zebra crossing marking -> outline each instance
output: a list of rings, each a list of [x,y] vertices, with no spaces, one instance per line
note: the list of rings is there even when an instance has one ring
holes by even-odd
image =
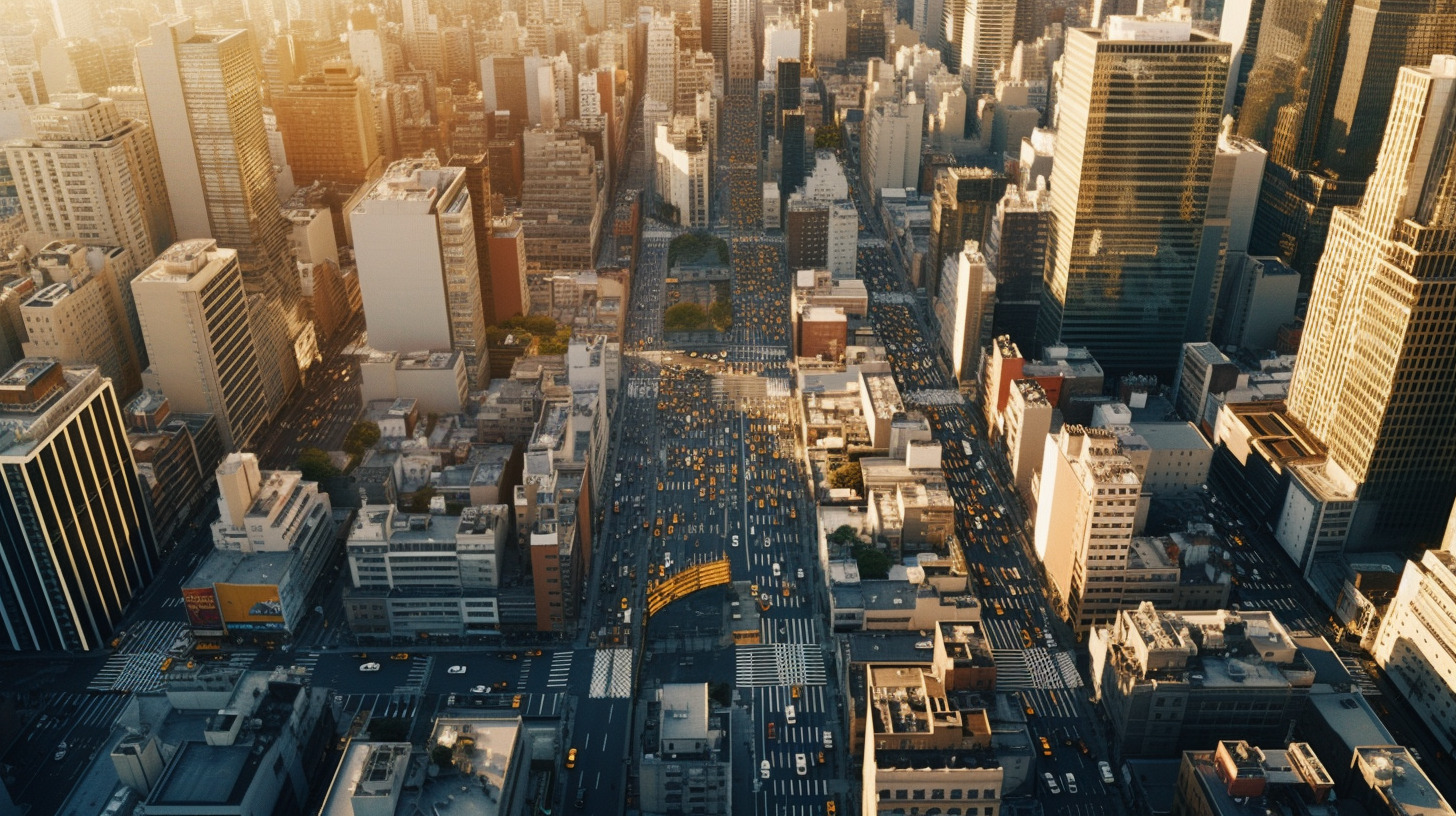
[[[589,697],[598,699],[607,698],[630,698],[632,694],[632,679],[631,650],[626,648],[597,649],[594,656],[593,673],[589,689]]]
[[[563,651],[553,655],[547,684],[547,688],[563,688],[567,686],[569,677],[575,654],[573,651]]]
[[[780,685],[826,685],[827,678],[822,655],[817,644],[792,644],[780,643],[737,646],[735,652],[736,684],[741,687],[756,687]]]

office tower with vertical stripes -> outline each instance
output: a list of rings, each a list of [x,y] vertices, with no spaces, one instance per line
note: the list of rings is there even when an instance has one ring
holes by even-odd
[[[154,576],[160,562],[157,547],[113,385],[93,366],[66,367],[52,358],[24,358],[0,378],[0,499],[0,645],[16,651],[87,651],[106,647],[126,607]]]
[[[1188,21],[1113,16],[1102,29],[1072,29],[1067,36],[1051,192],[1051,219],[1037,340],[1043,346],[1059,343],[1087,347],[1103,367],[1115,373],[1173,373],[1180,356],[1203,234],[1229,58],[1229,45],[1192,28]]]
[[[1361,538],[1357,532],[1378,529],[1381,548],[1393,542],[1434,545],[1456,494],[1456,403],[1451,397],[1456,391],[1456,147],[1451,136],[1456,117],[1456,56],[1439,55],[1426,66],[1400,69],[1380,154],[1359,206],[1334,209],[1328,244],[1317,274],[1288,400],[1288,409],[1328,446],[1330,458],[1361,487],[1352,540]]]

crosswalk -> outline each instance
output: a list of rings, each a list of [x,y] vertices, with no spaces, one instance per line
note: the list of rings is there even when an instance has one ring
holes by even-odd
[[[589,689],[589,698],[630,698],[632,694],[632,651],[627,648],[606,648],[595,651],[592,677]]]
[[[814,644],[822,642],[822,638],[818,634],[815,620],[799,618],[777,621],[764,618],[760,621],[762,643],[770,644]],[[800,600],[795,594],[789,598],[771,596],[770,600],[773,605],[798,607]]]
[[[420,695],[398,692],[391,693],[336,695],[335,701],[341,708],[340,722],[351,720],[360,711],[367,711],[371,717],[412,717],[418,710],[421,700]]]
[[[1013,689],[1071,689],[1083,687],[1084,683],[1070,654],[1064,651],[1054,651],[1039,647],[1030,649],[994,649],[993,654],[996,665],[998,687]]]
[[[996,670],[996,687],[1017,690],[1035,688],[1036,686],[1024,652],[1019,649],[994,649],[993,654]]]
[[[68,733],[77,729],[95,728],[108,732],[131,699],[130,695],[110,693],[61,693],[47,696],[44,704],[42,718],[33,723],[26,736],[27,743],[37,735],[57,730],[63,730]]]
[[[178,621],[142,621],[133,625],[117,652],[109,657],[87,687],[91,691],[110,691],[115,690],[139,692],[153,691],[161,687],[161,665],[169,649],[186,628],[186,623]],[[248,654],[247,660],[250,665],[253,658]]]
[[[547,688],[563,688],[567,686],[571,668],[575,654],[575,651],[564,651],[553,654],[547,684]]]
[[[795,684],[804,685],[824,685],[827,681],[823,655],[818,644],[812,643],[779,644],[736,646],[736,685],[743,687],[754,687]]]
[[[412,658],[405,686],[421,689],[425,687],[432,672],[435,660],[434,656],[416,656]]]

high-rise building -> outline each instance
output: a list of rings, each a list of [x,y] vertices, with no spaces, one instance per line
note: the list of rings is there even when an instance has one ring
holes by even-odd
[[[923,129],[924,105],[912,91],[903,102],[891,101],[879,103],[866,113],[861,140],[862,173],[863,181],[877,200],[881,189],[918,185]]]
[[[1399,587],[1385,614],[1370,654],[1431,729],[1446,751],[1456,748],[1456,714],[1446,702],[1456,690],[1456,656],[1444,647],[1456,634],[1456,552],[1445,548],[1426,551],[1419,561],[1407,561]]]
[[[1456,56],[1434,57],[1429,66],[1401,68],[1380,155],[1359,207],[1337,207],[1331,220],[1330,239],[1315,282],[1288,398],[1289,410],[1328,446],[1330,458],[1361,486],[1358,530],[1378,523],[1384,547],[1393,537],[1432,544],[1456,493],[1456,441],[1448,432],[1456,423],[1456,356],[1451,293],[1456,275],[1456,152],[1449,135],[1451,118],[1456,112]]]
[[[1170,373],[1175,370],[1184,338],[1201,244],[1230,46],[1192,28],[1188,21],[1112,16],[1103,29],[1071,29],[1063,57],[1066,68],[1060,91],[1045,282],[1037,334],[1039,343],[1087,346],[1104,368],[1114,372]]]
[[[173,241],[173,224],[158,148],[150,128],[139,122],[121,119],[113,102],[90,95],[64,96],[34,111],[35,139],[8,143],[4,151],[16,182],[17,192],[30,229],[48,238],[82,241],[92,246],[120,246],[130,255],[125,264],[117,263],[118,284],[135,346],[141,344],[141,336],[127,276],[145,266]]]
[[[526,280],[526,247],[524,231],[518,219],[512,216],[493,218],[489,243],[490,267],[492,279],[491,292],[494,303],[494,313],[497,321],[525,313],[528,309],[529,295]]]
[[[676,71],[679,60],[677,34],[674,19],[670,16],[655,15],[647,26],[646,43],[646,66],[644,92],[646,97],[671,107],[676,103]]]
[[[1433,55],[1449,51],[1456,40],[1456,8],[1447,0],[1265,0],[1252,60],[1238,112],[1238,134],[1255,139],[1270,150],[1250,253],[1277,256],[1306,276],[1306,288],[1323,253],[1333,207],[1356,205],[1374,167],[1398,69],[1406,65],[1425,65]]]
[[[107,646],[126,606],[153,577],[158,566],[157,547],[114,389],[95,367],[64,367],[54,359],[24,359],[0,378],[0,473],[7,487],[0,509],[0,558],[5,578],[0,584],[0,642],[17,651],[95,650]]]
[[[1003,174],[985,168],[949,167],[936,173],[930,208],[930,248],[924,280],[925,291],[933,295],[939,291],[941,270],[946,261],[961,252],[966,241],[973,241],[980,245],[986,244],[996,207],[1006,190],[1008,181]]]
[[[588,269],[593,267],[604,208],[600,177],[593,149],[576,131],[535,128],[524,134],[524,179],[522,193],[522,222],[525,229],[527,258],[532,262],[552,269]]]
[[[452,349],[464,355],[470,387],[481,388],[488,382],[485,334],[486,324],[471,200],[463,167],[441,167],[432,154],[423,158],[395,161],[349,212],[370,345],[377,350],[404,353]]]
[[[95,18],[92,0],[49,0],[48,5],[56,33],[61,37],[91,37],[95,35]]]
[[[104,93],[111,83],[104,52],[95,40],[76,38],[65,38],[52,41],[41,48],[40,65],[48,93],[53,97],[65,93]]]
[[[655,145],[656,164],[654,176],[658,199],[671,207],[679,225],[696,228],[707,228],[711,195],[710,177],[711,171],[710,152],[697,118],[675,114],[670,121],[657,124]]]
[[[247,30],[202,31],[186,17],[157,23],[151,27],[151,39],[136,46],[137,61],[160,154],[177,239],[213,238],[221,246],[236,250],[247,294],[270,406],[278,406],[298,383],[300,367],[306,367],[317,354],[312,329],[304,312],[298,279],[288,240],[291,228],[281,211],[264,120],[255,48]]]
[[[1098,623],[1112,622],[1121,606],[1123,581],[1143,483],[1115,434],[1110,429],[1065,426],[1044,450],[1040,490],[1036,503],[1035,548],[1062,606],[1062,614],[1079,633]]]
[[[779,124],[781,153],[780,195],[782,199],[786,199],[803,184],[806,173],[806,125],[804,113],[800,108],[783,110]]]
[[[757,55],[758,51],[755,41],[756,19],[755,9],[757,4],[749,0],[727,0],[729,24],[726,43],[727,47],[725,91],[729,96],[736,97],[752,96],[756,83]]]
[[[809,62],[817,66],[832,66],[846,59],[847,20],[845,7],[842,2],[831,2],[822,8],[811,9],[810,46],[806,55]]]
[[[974,389],[980,371],[981,350],[987,345],[995,296],[995,277],[988,271],[978,243],[967,240],[959,253],[946,259],[946,268],[941,277],[941,285],[934,303],[934,312],[939,328],[940,351],[950,361],[952,374],[962,389]]]
[[[996,91],[996,73],[1011,59],[1017,20],[1018,0],[963,0],[964,7],[959,56],[960,75],[969,99],[974,100]]]
[[[1050,220],[1049,192],[1044,188],[1028,190],[1012,184],[997,204],[986,237],[984,252],[987,264],[997,280],[997,295],[993,321],[993,336],[1008,335],[1015,344],[1029,348],[1033,346],[1041,295],[1046,254],[1046,241]]]
[[[225,449],[234,451],[247,445],[268,416],[267,393],[259,358],[263,353],[255,338],[237,251],[221,248],[211,239],[190,239],[171,246],[131,282],[150,361],[148,386],[162,391],[178,412],[215,415]]]
[[[305,76],[272,96],[273,108],[295,182],[305,185],[318,181],[358,185],[379,174],[382,165],[370,86],[351,62],[325,64],[322,73]]]
[[[118,254],[121,265],[130,261],[120,247],[89,247],[52,241],[31,259],[33,273],[46,284],[20,307],[28,338],[23,347],[26,357],[52,357],[67,365],[95,364],[112,382],[120,398],[129,399],[141,386],[139,361],[112,260]]]

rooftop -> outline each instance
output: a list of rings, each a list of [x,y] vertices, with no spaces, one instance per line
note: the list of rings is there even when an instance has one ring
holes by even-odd
[[[1425,773],[1406,748],[1396,745],[1359,747],[1355,752],[1355,766],[1373,789],[1375,794],[1389,806],[1392,813],[1402,816],[1451,816],[1453,809],[1437,790]]]

